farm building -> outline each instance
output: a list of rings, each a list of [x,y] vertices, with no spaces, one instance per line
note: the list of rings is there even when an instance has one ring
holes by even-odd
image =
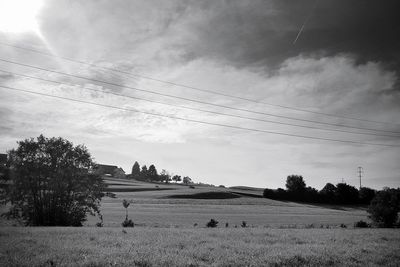
[[[125,175],[125,171],[121,168],[117,166],[113,165],[97,164],[95,168],[95,173],[104,176],[118,178],[122,179],[126,177]]]

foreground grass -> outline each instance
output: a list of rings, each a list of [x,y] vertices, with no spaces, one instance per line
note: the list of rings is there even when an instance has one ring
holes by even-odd
[[[121,228],[34,228],[4,227],[0,230],[0,266],[296,266],[300,265],[313,266],[383,266],[400,266],[400,231],[391,229],[309,229],[219,228],[214,229],[200,228],[149,228],[141,227],[125,229],[125,234]]]

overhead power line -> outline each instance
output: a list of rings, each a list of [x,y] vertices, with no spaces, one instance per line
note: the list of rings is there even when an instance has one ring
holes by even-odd
[[[331,129],[311,126],[295,124],[287,123],[283,122],[260,119],[251,117],[237,115],[214,111],[185,106],[172,104],[153,100],[132,96],[119,93],[105,91],[103,90],[88,88],[80,86],[81,89],[107,94],[127,98],[153,103],[185,109],[220,115],[237,118],[268,123],[290,126],[297,127],[327,131],[334,132],[350,133],[353,134],[374,136],[389,137],[400,138],[400,136],[371,133],[349,131],[337,129]],[[49,82],[61,85],[76,86],[75,84],[57,81],[29,75],[22,74],[0,69],[0,71],[6,73],[18,76],[42,81]]]
[[[118,73],[126,75],[132,77],[145,79],[154,81],[175,86],[189,89],[208,93],[231,98],[270,106],[291,110],[320,115],[336,118],[346,119],[365,122],[382,124],[393,125],[399,126],[400,124],[371,120],[349,116],[327,113],[315,111],[283,105],[278,104],[274,104],[254,99],[224,93],[217,91],[195,87],[178,83],[155,78],[135,73],[124,71],[118,69],[107,67],[101,66],[96,64],[90,63],[84,61],[72,59],[67,57],[51,54],[41,51],[30,48],[18,46],[2,42],[0,42],[0,45],[6,46],[35,53],[68,61],[75,63],[82,64],[87,66],[101,69]]]
[[[141,111],[133,108],[127,108],[104,104],[88,101],[65,97],[47,94],[33,91],[6,86],[0,85],[0,89],[1,88],[14,91],[22,92],[54,98],[58,99],[67,100],[73,102],[98,106],[120,110],[144,114],[154,116],[168,118],[178,120],[191,122],[200,124],[217,126],[222,127],[241,130],[256,132],[285,136],[295,137],[307,139],[327,141],[338,142],[343,143],[363,145],[383,146],[388,147],[400,147],[400,145],[363,142],[348,140],[344,140],[328,138],[318,137],[278,132],[259,129],[238,126],[219,123],[216,123],[199,120],[185,118],[177,116],[161,114],[152,112],[145,111]]]
[[[31,68],[48,72],[67,76],[90,81],[118,87],[147,93],[156,95],[178,99],[196,103],[209,105],[238,111],[247,112],[260,115],[264,115],[274,117],[287,119],[291,120],[307,122],[326,125],[356,129],[361,130],[366,130],[370,131],[392,133],[396,134],[400,134],[400,132],[385,130],[353,126],[346,125],[312,120],[295,118],[287,116],[279,115],[263,112],[254,111],[249,109],[241,108],[237,108],[229,106],[218,104],[208,102],[179,96],[169,94],[161,93],[155,91],[142,89],[125,85],[105,81],[67,73],[48,69],[27,64],[17,62],[0,58],[0,62],[1,61],[17,65]]]

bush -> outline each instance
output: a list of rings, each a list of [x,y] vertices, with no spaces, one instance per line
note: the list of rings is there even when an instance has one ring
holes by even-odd
[[[369,226],[367,222],[361,220],[356,222],[355,221],[354,226],[356,228],[368,228]]]
[[[368,209],[369,216],[375,224],[381,227],[392,227],[396,224],[398,216],[398,212],[400,211],[400,189],[386,189],[377,193],[373,200],[372,200],[370,205]]]
[[[242,221],[241,226],[241,227],[246,228],[247,226],[247,222],[246,221]]]
[[[122,224],[123,227],[134,227],[134,222],[130,219],[125,219]]]
[[[205,225],[210,228],[214,228],[217,227],[218,223],[219,222],[213,219],[212,219]]]

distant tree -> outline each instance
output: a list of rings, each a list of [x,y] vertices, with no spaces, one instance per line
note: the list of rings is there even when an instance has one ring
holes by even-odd
[[[140,179],[141,172],[139,163],[136,160],[133,166],[132,165],[131,178],[134,179]]]
[[[291,175],[287,177],[286,184],[287,192],[290,198],[294,199],[295,200],[301,200],[304,196],[304,194],[306,189],[306,185],[304,181],[302,176],[298,175]]]
[[[385,189],[378,192],[372,201],[368,209],[369,216],[375,224],[379,226],[388,227],[392,227],[397,222],[398,214],[400,210],[400,189]]]
[[[148,174],[147,176],[150,181],[157,181],[159,180],[159,176],[157,172],[156,168],[153,164],[151,165],[150,165],[148,170]]]
[[[42,226],[81,226],[86,219],[87,213],[94,215],[100,213],[100,202],[104,194],[105,185],[100,176],[91,173],[95,165],[86,147],[82,145],[75,146],[68,140],[61,138],[47,138],[41,135],[35,139],[31,138],[18,142],[18,147],[8,152],[9,158],[11,183],[1,194],[0,198],[2,203],[11,205],[10,211],[6,215],[10,217],[18,217],[23,219],[27,225]]]
[[[359,191],[359,199],[361,204],[370,204],[370,203],[375,196],[376,194],[376,190],[366,187],[361,187]]]
[[[319,192],[316,189],[309,186],[310,187],[306,187],[304,195],[304,199],[301,200],[303,201],[314,203],[317,203],[321,201]]]
[[[320,190],[321,201],[327,203],[333,203],[336,201],[336,197],[337,193],[336,194],[337,189],[336,186],[330,183],[327,183],[322,190]]]
[[[358,190],[354,187],[345,183],[340,183],[336,185],[337,190],[336,191],[336,195],[337,203],[342,204],[357,204],[358,202],[359,194]]]
[[[192,183],[193,182],[190,177],[186,176],[184,177],[183,178],[183,183],[187,185]]]
[[[266,198],[272,199],[276,199],[276,194],[274,190],[272,189],[271,189],[268,188],[264,189],[263,193],[263,197]]]
[[[141,169],[140,175],[140,179],[138,179],[144,181],[148,180],[148,170],[146,165],[143,165]]]
[[[176,183],[181,181],[181,176],[179,175],[174,175],[172,178],[172,180],[176,182]]]
[[[164,168],[159,175],[159,180],[162,182],[169,183],[171,180],[171,176]]]

